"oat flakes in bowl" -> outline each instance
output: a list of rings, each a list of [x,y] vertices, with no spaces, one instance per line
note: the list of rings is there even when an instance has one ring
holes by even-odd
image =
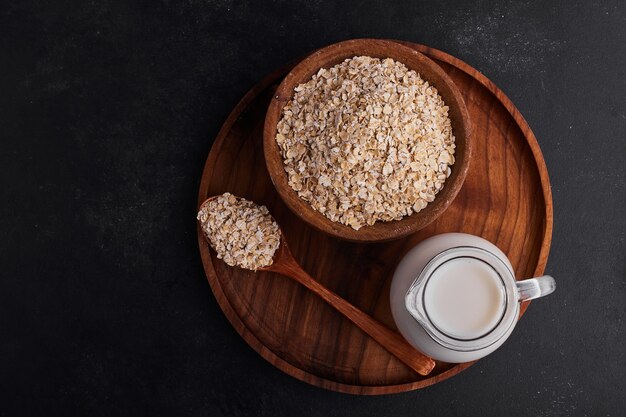
[[[356,55],[328,69],[321,68],[310,80],[295,87],[293,97],[282,110],[282,116],[277,126],[276,141],[279,146],[291,188],[304,200],[330,220],[350,226],[356,230],[379,221],[399,220],[425,208],[442,188],[454,162],[455,142],[447,107],[436,90],[415,71],[392,59],[381,59]]]
[[[406,236],[429,224],[447,208],[458,192],[466,175],[471,151],[469,117],[458,88],[437,64],[411,48],[389,41],[365,39],[344,42],[321,49],[298,64],[282,81],[270,103],[264,127],[264,150],[269,174],[278,192],[289,208],[314,227],[339,238],[356,241],[382,241]]]

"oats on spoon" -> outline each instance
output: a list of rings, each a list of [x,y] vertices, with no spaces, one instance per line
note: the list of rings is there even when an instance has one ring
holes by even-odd
[[[203,202],[197,217],[207,240],[216,252],[218,257],[230,265],[253,270],[260,269],[281,274],[294,280],[313,292],[364,331],[391,353],[421,375],[428,375],[435,366],[435,362],[416,350],[401,336],[380,323],[328,289],[307,274],[293,257],[281,235],[279,227],[266,208],[228,193],[213,197]]]
[[[219,259],[223,259],[228,265],[253,270],[271,265],[273,261],[273,257],[280,244],[280,229],[266,207],[233,195],[228,192],[208,200],[202,205],[196,218],[201,222],[201,227]]]

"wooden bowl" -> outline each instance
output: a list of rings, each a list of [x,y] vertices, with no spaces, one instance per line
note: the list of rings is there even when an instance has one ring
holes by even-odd
[[[291,70],[278,87],[269,105],[265,120],[263,135],[265,160],[270,177],[278,193],[289,208],[303,220],[319,230],[335,237],[349,241],[368,242],[386,241],[407,236],[425,227],[443,213],[456,196],[464,182],[467,172],[471,155],[470,124],[469,115],[459,90],[447,74],[434,62],[422,54],[408,47],[392,41],[372,39],[355,39],[334,44],[316,51],[302,61]],[[381,222],[355,230],[349,226],[330,220],[304,200],[289,186],[282,156],[275,139],[278,124],[284,107],[293,96],[294,89],[297,85],[308,81],[321,68],[329,68],[349,58],[364,55],[379,58],[391,58],[404,64],[409,68],[419,73],[423,78],[436,88],[448,107],[456,146],[455,162],[451,169],[451,174],[433,201],[420,211],[397,221]]]

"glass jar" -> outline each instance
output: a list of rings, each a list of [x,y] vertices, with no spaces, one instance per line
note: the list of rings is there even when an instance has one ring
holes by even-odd
[[[544,296],[554,291],[556,283],[550,275],[516,282],[511,263],[502,251],[485,239],[472,235],[460,233],[447,233],[428,238],[410,250],[400,262],[394,273],[390,294],[390,303],[394,320],[401,334],[418,350],[435,359],[447,362],[458,363],[471,361],[484,357],[502,345],[514,329],[519,315],[520,302]],[[471,300],[475,296],[471,287],[467,288],[467,301],[456,306],[441,306],[442,297],[433,298],[437,284],[445,270],[454,265],[455,279],[463,279],[463,262],[482,269],[493,279],[489,302],[494,304],[484,325],[473,333],[467,329],[446,326],[435,310],[456,307],[455,315],[463,314],[462,307],[486,300]],[[445,288],[436,290],[441,293],[445,296]],[[474,304],[476,308],[483,308],[484,304]]]

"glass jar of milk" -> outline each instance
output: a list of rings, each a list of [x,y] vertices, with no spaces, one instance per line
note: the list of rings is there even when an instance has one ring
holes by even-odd
[[[471,235],[459,233],[449,233],[432,237],[423,241],[407,253],[395,270],[390,293],[391,309],[396,324],[402,335],[417,349],[437,360],[456,363],[472,361],[488,355],[504,343],[514,328],[519,314],[519,302],[544,296],[554,291],[556,283],[552,277],[546,276],[520,281],[516,281],[510,262],[501,250],[487,240]]]

